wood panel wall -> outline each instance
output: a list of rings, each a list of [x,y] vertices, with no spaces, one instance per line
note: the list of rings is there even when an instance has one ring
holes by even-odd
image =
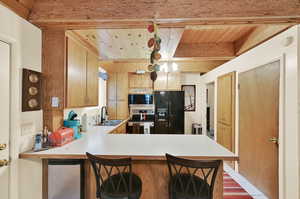
[[[65,30],[43,30],[42,35],[42,62],[43,84],[43,116],[44,126],[48,127],[50,131],[56,130],[62,126],[65,95],[65,88],[66,66],[66,49]],[[51,97],[58,97],[59,101],[59,107],[51,107]]]

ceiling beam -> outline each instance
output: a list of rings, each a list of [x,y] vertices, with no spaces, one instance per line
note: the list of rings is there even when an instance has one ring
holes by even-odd
[[[0,4],[1,4],[10,9],[14,12],[21,17],[25,19],[28,19],[30,12],[30,10],[21,3],[19,1],[13,0],[0,0]]]
[[[133,0],[129,1],[109,0],[103,0],[99,1],[91,0],[80,1],[66,0],[37,0],[30,17],[31,22],[42,27],[53,27],[74,29],[85,28],[134,28],[143,27],[155,19],[161,25],[167,27],[184,27],[185,25],[230,24],[251,24],[298,23],[300,20],[300,4],[299,0],[264,0],[232,1],[228,4],[228,0],[220,0],[216,1],[206,0],[188,0],[184,1],[180,0],[165,1],[157,0],[147,1]]]
[[[19,2],[23,5],[28,9],[31,10],[34,4],[35,0],[16,0]]]
[[[282,32],[290,27],[290,25],[286,25],[282,24],[283,25],[268,25],[260,26],[256,27],[253,31],[236,41],[235,41],[234,45],[235,47],[235,51],[236,55],[239,55],[253,48],[274,36]]]
[[[109,61],[100,61],[100,67],[104,69],[108,72],[135,72],[138,70],[143,70],[147,71],[148,69],[149,61],[144,60],[146,61],[135,62]],[[171,61],[178,64],[179,70],[181,72],[200,72],[202,73],[207,72],[221,65],[227,61]]]
[[[229,60],[235,57],[234,45],[230,42],[225,42],[227,43],[199,43],[195,44],[191,43],[192,44],[184,43],[180,43],[177,48],[175,52],[174,57],[199,57],[208,58],[216,60]]]

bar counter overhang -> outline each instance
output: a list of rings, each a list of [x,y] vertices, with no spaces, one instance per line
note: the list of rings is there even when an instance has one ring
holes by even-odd
[[[141,177],[143,184],[143,189],[141,199],[168,199],[168,185],[169,175],[165,157],[166,153],[185,158],[204,160],[210,160],[237,161],[239,157],[205,135],[139,135],[117,134],[107,134],[107,132],[100,132],[94,131],[85,135],[80,139],[61,147],[39,152],[27,152],[20,154],[20,158],[36,158],[43,159],[43,191],[44,199],[47,199],[47,170],[49,162],[61,162],[72,163],[72,160],[81,162],[82,166],[82,181],[81,198],[91,199],[96,197],[96,191],[94,175],[89,162],[87,161],[85,153],[88,152],[100,157],[113,158],[131,157],[133,160],[132,171]],[[223,198],[223,163],[218,172],[214,190],[214,199],[219,199]]]

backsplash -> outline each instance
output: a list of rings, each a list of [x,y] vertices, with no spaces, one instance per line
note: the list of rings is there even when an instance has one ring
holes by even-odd
[[[96,118],[101,112],[101,107],[85,107],[87,108],[82,108],[66,109],[64,111],[64,119],[67,119],[68,117],[69,112],[73,110],[74,112],[78,114],[78,119],[82,120],[83,115],[86,114],[87,114],[87,121],[88,125],[93,125],[95,122]]]

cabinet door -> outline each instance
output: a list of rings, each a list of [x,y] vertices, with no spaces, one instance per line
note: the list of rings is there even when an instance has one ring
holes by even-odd
[[[71,39],[68,39],[67,66],[67,101],[66,106],[70,108],[71,107],[81,107],[85,106],[86,102],[86,59],[87,53],[85,49],[81,47],[81,46]]]
[[[98,65],[98,57],[90,53],[88,53],[87,56],[87,101],[87,105],[92,106],[97,106],[98,104],[98,95],[99,89],[98,91],[99,85],[99,81],[98,72],[99,74]]]
[[[109,73],[109,76],[107,82],[107,97],[108,101],[112,100],[116,101],[117,99],[117,77],[116,73]]]
[[[135,79],[136,75],[131,73],[128,74],[129,88],[134,88],[135,84]]]
[[[145,73],[144,75],[143,73],[141,80],[142,80],[143,88],[152,88],[152,81],[150,77],[150,74],[149,73]]]
[[[181,90],[181,77],[180,72],[170,72],[168,73],[167,86],[168,90]]]
[[[117,101],[113,100],[108,100],[107,103],[107,109],[108,115],[110,120],[114,120],[117,119]]]
[[[117,101],[117,119],[123,120],[128,118],[129,114],[128,107],[128,102],[126,101]]]
[[[157,78],[155,82],[154,83],[154,90],[167,90],[167,84],[168,74],[164,72],[157,72]]]
[[[117,91],[116,89],[117,100],[120,101],[127,101],[128,99],[128,73],[116,73],[116,85]]]

